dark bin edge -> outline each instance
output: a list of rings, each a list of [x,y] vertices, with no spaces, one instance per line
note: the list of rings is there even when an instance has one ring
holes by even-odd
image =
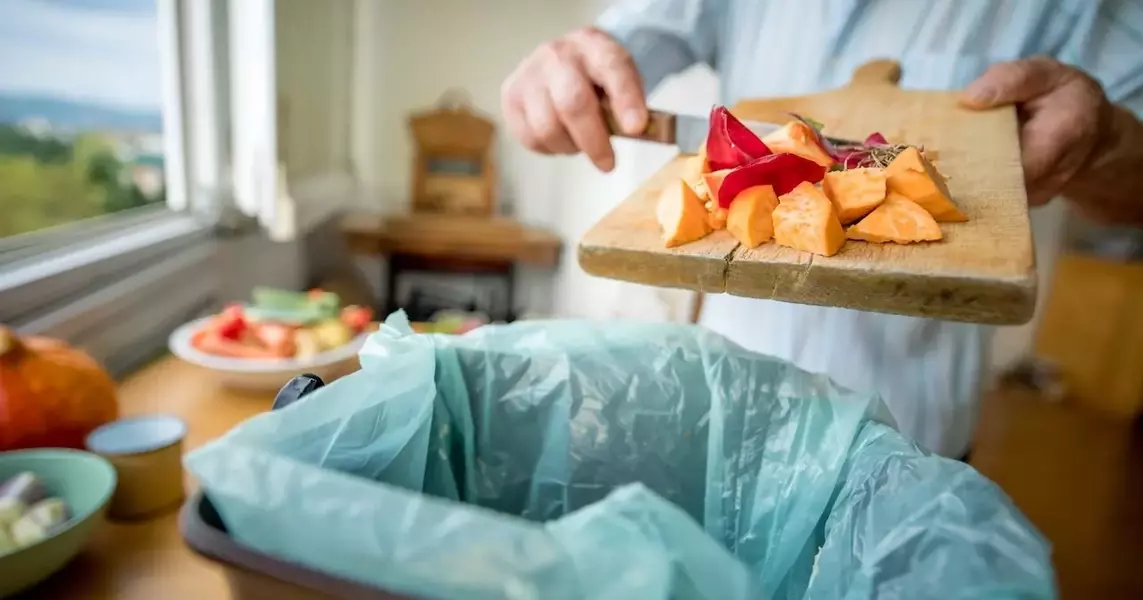
[[[203,510],[214,510],[208,497],[199,490],[190,495],[180,510],[179,519],[180,534],[189,548],[201,556],[230,568],[236,568],[346,600],[417,600],[407,596],[399,596],[371,587],[315,570],[302,565],[268,556],[235,542],[224,530],[207,523],[203,516]]]

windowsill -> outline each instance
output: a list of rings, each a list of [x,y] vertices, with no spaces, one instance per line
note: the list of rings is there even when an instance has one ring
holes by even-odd
[[[81,243],[102,238],[133,227],[168,220],[173,214],[163,205],[153,205],[86,219],[46,229],[0,239],[0,270],[5,266],[30,259],[36,259],[50,252]]]
[[[37,252],[0,267],[0,321],[20,326],[78,301],[93,291],[146,268],[156,260],[182,254],[210,239],[211,227],[192,217],[164,211],[138,218],[126,218],[119,222],[111,220],[100,225],[106,230],[75,240],[61,238],[36,246]]]
[[[210,228],[193,217],[170,213],[140,221],[132,220],[92,238],[27,257],[9,266],[0,276],[0,292],[44,278],[59,275],[67,271],[89,267],[96,263],[129,253],[152,247],[161,242],[191,236],[208,234]]]

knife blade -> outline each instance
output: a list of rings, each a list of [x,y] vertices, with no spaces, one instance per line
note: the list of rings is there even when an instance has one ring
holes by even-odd
[[[709,130],[709,118],[695,115],[678,114],[657,110],[649,110],[648,123],[643,132],[634,135],[626,133],[620,128],[607,100],[603,98],[602,103],[606,123],[610,136],[647,141],[677,146],[681,153],[696,154],[704,144]],[[742,120],[743,124],[760,138],[780,129],[782,125],[764,122]],[[859,142],[826,136],[827,141],[835,145],[857,145]]]

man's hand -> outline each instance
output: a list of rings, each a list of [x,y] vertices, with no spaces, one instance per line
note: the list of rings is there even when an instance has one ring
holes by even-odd
[[[1100,84],[1084,72],[1051,59],[1039,57],[996,64],[966,88],[962,100],[966,107],[980,109],[1012,104],[1018,105],[1022,158],[1029,200],[1032,205],[1042,204],[1059,194],[1068,192],[1075,180],[1112,145],[1108,138],[1115,109],[1106,97]]]
[[[622,128],[633,135],[643,130],[647,119],[647,110],[640,77],[630,54],[606,33],[593,28],[585,28],[542,45],[523,61],[507,79],[501,88],[501,107],[510,130],[524,145],[535,151],[553,154],[585,153],[600,170],[609,171],[614,167],[614,156],[596,88],[601,88],[608,98]]]

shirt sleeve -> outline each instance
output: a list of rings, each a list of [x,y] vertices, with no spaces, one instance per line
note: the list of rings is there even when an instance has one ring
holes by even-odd
[[[1135,0],[1076,0],[1071,11],[1061,11],[1060,16],[1070,20],[1070,34],[1057,54],[1058,60],[1075,66],[1089,73],[1100,82],[1110,100],[1133,111],[1137,117],[1143,117],[1143,4]]]
[[[700,62],[716,67],[718,50],[717,43],[723,21],[725,0],[619,0],[600,16],[595,25],[619,41],[631,54],[642,77],[645,91],[649,94],[665,78]]]

